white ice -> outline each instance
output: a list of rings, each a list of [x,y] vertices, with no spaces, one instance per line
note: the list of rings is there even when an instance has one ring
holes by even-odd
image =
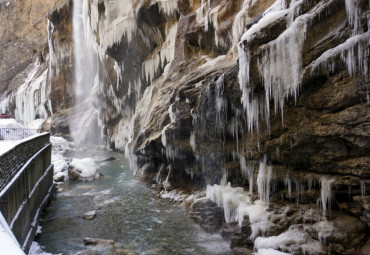
[[[99,179],[99,167],[92,158],[86,158],[80,159],[74,158],[70,164],[70,166],[71,166],[77,170],[80,174],[80,180],[90,181],[95,179]]]

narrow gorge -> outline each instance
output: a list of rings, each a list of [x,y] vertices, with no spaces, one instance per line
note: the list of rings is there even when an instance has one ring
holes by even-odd
[[[185,206],[193,220],[209,233],[220,233],[236,254],[369,254],[370,200],[368,188],[370,184],[370,87],[369,83],[370,35],[370,1],[365,0],[56,0],[0,0],[1,37],[0,42],[0,113],[9,113],[25,125],[39,127],[55,136],[61,136],[78,144],[93,144],[125,155],[137,179],[150,183],[162,198],[168,198]]]

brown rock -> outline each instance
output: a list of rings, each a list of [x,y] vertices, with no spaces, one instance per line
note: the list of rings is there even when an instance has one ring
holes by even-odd
[[[112,246],[116,243],[112,240],[103,239],[91,238],[84,238],[83,241],[85,245],[95,245],[93,246],[100,245],[108,246]]]

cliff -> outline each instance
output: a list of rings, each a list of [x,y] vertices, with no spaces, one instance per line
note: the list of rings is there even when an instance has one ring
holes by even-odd
[[[47,92],[41,101],[47,106],[43,118],[49,117],[47,126],[52,132],[67,135],[77,133],[79,142],[105,143],[109,148],[124,150],[138,177],[156,183],[159,189],[192,191],[207,188],[207,202],[195,200],[191,207],[192,215],[206,228],[223,233],[237,253],[248,254],[255,250],[273,249],[298,254],[308,252],[315,254],[355,252],[367,242],[370,219],[367,187],[370,181],[369,92],[369,3],[364,0],[286,0],[228,1],[216,0],[140,1],[132,0],[116,1],[92,0],[83,2],[81,13],[86,43],[94,58],[85,95],[80,98],[74,94],[76,79],[72,74],[76,69],[79,51],[72,42],[72,2],[68,2],[50,14],[48,19],[49,53],[45,88]],[[209,219],[202,212],[208,210],[216,213],[223,210],[225,218],[220,221]],[[12,110],[20,106],[8,97],[2,104]],[[259,211],[264,217],[253,217]]]

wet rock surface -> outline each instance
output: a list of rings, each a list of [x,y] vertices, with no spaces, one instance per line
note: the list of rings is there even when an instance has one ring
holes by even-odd
[[[225,226],[222,207],[208,199],[196,201],[191,207],[191,216],[206,229],[213,232],[223,232],[237,254],[250,254],[257,237],[286,237],[284,233],[301,233],[310,240],[312,254],[357,252],[369,237],[370,208],[368,192],[370,155],[368,51],[368,3],[364,0],[354,2],[334,0],[326,1],[281,1],[283,12],[267,20],[265,12],[275,1],[230,1],[196,1],[180,0],[176,8],[163,7],[162,1],[133,1],[123,8],[108,1],[99,1],[89,4],[96,43],[105,56],[100,59],[94,106],[99,113],[103,137],[110,148],[123,150],[128,141],[126,153],[135,163],[138,177],[157,184],[158,188],[170,191],[180,187],[190,190],[204,189],[206,185],[219,184],[223,177],[234,186],[240,186],[252,192],[253,202],[261,197],[258,183],[261,161],[272,169],[268,185],[268,220],[273,224],[250,239],[253,223],[246,216],[238,226]],[[70,135],[69,120],[82,117],[74,115],[73,78],[70,74],[73,66],[71,43],[71,5],[67,3],[49,15],[51,48],[39,44],[36,53],[45,63],[39,70],[46,70],[46,56],[50,53],[55,54],[54,62],[50,62],[51,105],[46,107],[51,119],[43,127],[55,134]],[[33,60],[22,50],[15,59],[19,64],[5,75],[6,66],[1,67],[0,77],[11,91],[25,79],[29,71],[22,72]],[[118,13],[125,17],[128,25],[115,30],[113,39],[107,28],[118,22],[120,17],[105,15],[111,10],[125,10],[129,13]],[[275,249],[294,254],[304,254],[306,247],[299,240]],[[2,10],[7,7],[11,12],[1,12],[3,18],[17,11],[12,2],[10,6],[1,5]],[[6,32],[3,40],[13,41],[19,35]],[[5,53],[14,52],[14,48],[7,41]],[[248,69],[248,82],[243,83],[243,72]],[[260,247],[267,247],[261,238]],[[250,35],[241,38],[246,31]],[[10,102],[13,111],[15,102]]]
[[[214,232],[218,231],[223,224],[223,213],[224,213],[222,208],[217,206],[218,205],[210,200],[211,199],[203,198],[205,199],[200,199],[191,204],[190,211],[190,216],[199,224],[206,230],[210,232]]]
[[[85,250],[78,253],[80,255],[96,255],[100,254],[105,255],[134,255],[136,254],[131,251],[123,248],[122,249],[120,244],[116,243],[112,240],[103,239],[89,238],[84,238],[83,241],[86,246],[92,246],[92,248],[88,249]]]

